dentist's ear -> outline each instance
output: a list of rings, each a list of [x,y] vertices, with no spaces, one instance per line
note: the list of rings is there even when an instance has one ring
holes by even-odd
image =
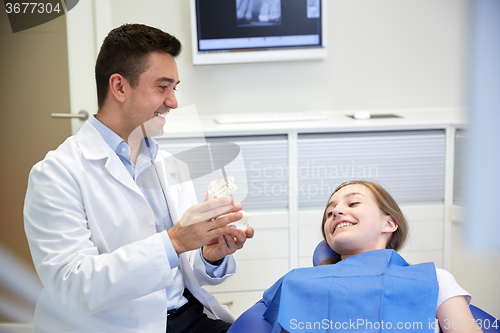
[[[109,84],[108,95],[113,95],[116,100],[120,102],[124,102],[126,99],[126,91],[128,91],[128,87],[125,85],[129,85],[128,81],[120,74],[116,73],[110,76],[108,84]]]
[[[383,229],[383,232],[387,232],[391,233],[396,231],[398,228],[398,226],[396,222],[395,223],[391,216],[389,216],[388,215],[387,220]]]

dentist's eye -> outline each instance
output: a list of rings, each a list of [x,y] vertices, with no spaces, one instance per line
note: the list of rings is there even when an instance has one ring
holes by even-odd
[[[168,85],[163,85],[165,86],[160,86],[158,87],[164,91],[166,91],[168,89]],[[171,89],[174,91],[177,91],[177,88],[175,87]]]

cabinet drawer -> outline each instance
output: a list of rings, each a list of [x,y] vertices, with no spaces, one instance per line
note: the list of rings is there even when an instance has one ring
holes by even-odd
[[[289,258],[283,259],[259,260],[238,260],[238,270],[236,274],[230,277],[222,284],[215,286],[204,286],[205,289],[211,293],[232,292],[245,292],[268,289],[271,286],[280,278],[289,271]]]
[[[261,299],[265,290],[258,290],[260,291],[244,292],[222,293],[212,293],[222,304],[227,306],[229,310],[234,316],[238,317],[244,312],[251,307],[258,301]]]
[[[433,262],[437,268],[443,268],[444,251],[422,251],[408,252],[404,250],[400,252],[400,253],[403,258],[410,264],[415,264],[427,262]]]
[[[234,254],[239,264],[242,260],[258,260],[281,259],[285,259],[289,258],[289,228],[279,228],[267,229],[255,228],[255,234],[253,239],[247,239],[243,248],[239,250]]]
[[[289,228],[289,212],[286,210],[277,210],[275,211],[249,211],[250,215],[249,224],[255,229],[261,229],[284,228]],[[247,210],[245,206],[243,206],[243,210]]]
[[[404,247],[401,251],[412,252],[417,252],[422,251],[426,252],[431,251],[437,251],[442,252],[444,248],[444,204],[430,204],[422,205],[414,204],[412,205],[408,204],[406,205],[401,205],[400,207],[406,218],[410,226],[407,240]],[[442,258],[439,259],[442,263]]]
[[[421,251],[426,251],[443,250],[444,246],[444,225],[443,221],[435,220],[428,221],[424,221],[414,222],[410,224],[410,231],[407,239],[405,245],[402,250],[410,252]]]

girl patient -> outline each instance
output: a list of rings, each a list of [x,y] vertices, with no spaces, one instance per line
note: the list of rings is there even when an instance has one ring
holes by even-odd
[[[429,332],[480,332],[469,309],[470,295],[458,285],[452,275],[444,270],[436,268],[433,263],[409,265],[396,251],[402,248],[408,233],[408,224],[399,207],[387,191],[377,184],[365,181],[350,181],[340,185],[331,196],[325,209],[321,228],[325,240],[331,249],[336,252],[333,257],[324,261],[321,266],[296,269],[289,272],[264,293],[263,317],[272,325],[272,332],[292,332],[296,331],[323,332],[339,331],[348,332],[380,332],[384,331]]]

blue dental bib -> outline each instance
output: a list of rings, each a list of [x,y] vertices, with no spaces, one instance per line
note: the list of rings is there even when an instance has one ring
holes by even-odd
[[[344,259],[336,264],[296,269],[286,274],[264,293],[264,301],[267,307],[264,317],[273,325],[273,333],[279,333],[282,327],[289,332],[299,331],[320,332],[434,332],[433,328],[436,312],[438,290],[439,290],[434,263],[419,264],[410,266],[395,250],[374,250]]]

